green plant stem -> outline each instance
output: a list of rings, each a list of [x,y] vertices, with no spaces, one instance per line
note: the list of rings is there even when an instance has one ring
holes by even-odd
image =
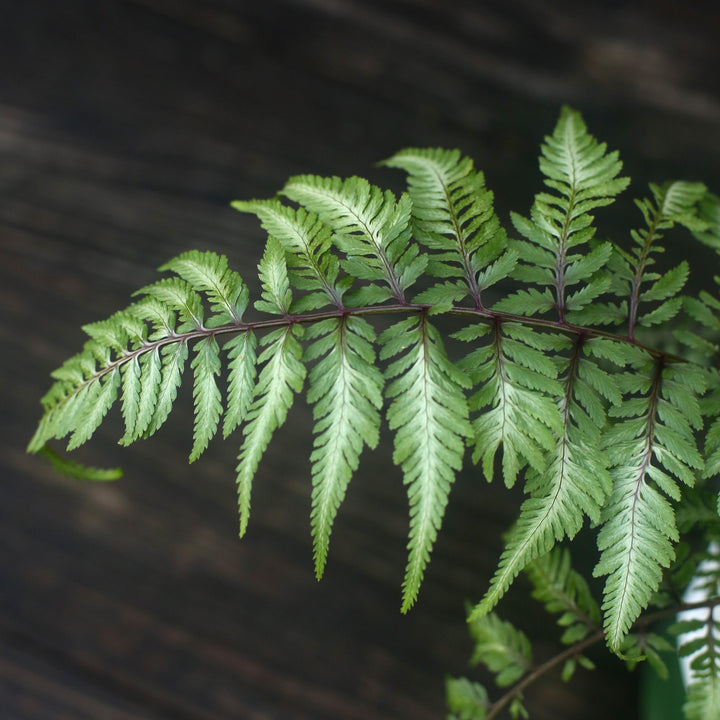
[[[484,720],[492,720],[521,693],[541,677],[570,658],[578,656],[586,649],[605,639],[605,632],[599,627],[593,634],[565,649],[536,668],[517,683],[497,701],[490,706]],[[684,603],[648,614],[638,619],[633,627],[642,630],[663,618],[683,612],[696,609],[712,609],[720,604],[720,596],[706,600],[690,603]]]

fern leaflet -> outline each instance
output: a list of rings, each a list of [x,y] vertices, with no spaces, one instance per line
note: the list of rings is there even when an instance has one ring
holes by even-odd
[[[264,364],[255,387],[253,401],[247,413],[243,442],[238,459],[237,472],[238,497],[240,516],[240,537],[246,532],[250,509],[250,497],[253,478],[263,455],[275,430],[284,424],[295,394],[301,392],[306,373],[305,366],[301,363],[302,349],[297,339],[301,329],[289,326],[274,331],[264,337],[262,343],[265,347],[258,359],[259,364]]]
[[[405,303],[405,291],[424,271],[428,258],[419,254],[417,245],[410,242],[410,219],[412,204],[409,195],[403,195],[397,203],[392,193],[371,185],[366,180],[355,177],[343,181],[338,178],[320,178],[313,176],[300,176],[290,179],[283,189],[283,194],[314,212],[335,231],[334,241],[348,257],[342,264],[348,274],[363,280],[383,280],[388,287],[383,289],[373,284],[364,288],[356,301],[374,303],[393,298]]]
[[[447,309],[469,295],[477,308],[483,307],[481,292],[509,275],[518,257],[513,251],[506,251],[506,236],[493,209],[493,194],[485,188],[483,174],[474,170],[472,160],[461,156],[458,151],[413,148],[402,151],[385,161],[385,165],[406,169],[408,173],[409,192],[413,202],[414,236],[430,249],[442,251],[429,256],[428,273],[436,277],[463,278],[422,293],[416,300],[420,302],[432,302],[436,311],[443,307]]]
[[[616,152],[606,153],[606,145],[598,142],[590,135],[580,115],[566,106],[562,112],[552,136],[547,137],[541,149],[540,168],[545,178],[544,183],[552,192],[541,193],[536,197],[529,220],[515,213],[511,216],[516,230],[528,240],[514,242],[513,247],[525,262],[517,267],[514,276],[520,280],[538,284],[543,290],[517,294],[498,303],[497,308],[521,314],[544,313],[554,307],[562,322],[570,311],[577,313],[607,290],[608,281],[597,273],[606,263],[612,250],[609,242],[598,245],[585,255],[578,253],[577,249],[591,241],[595,232],[589,211],[611,204],[615,196],[627,187],[630,179],[618,177],[622,165]],[[568,294],[568,289],[581,283],[585,286],[573,294]]]
[[[375,338],[374,329],[361,318],[348,317],[344,319],[325,320],[312,327],[306,335],[306,340],[315,340],[306,353],[307,361],[324,355],[310,372],[308,398],[314,405],[315,431],[316,437],[311,457],[313,482],[312,512],[311,517],[314,545],[316,575],[319,579],[324,571],[332,525],[353,472],[357,469],[360,454],[364,444],[374,449],[379,441],[380,411],[382,405],[383,376],[374,365],[375,355],[372,344]]]
[[[694,432],[702,422],[695,396],[704,390],[704,377],[700,371],[692,372],[689,367],[677,368],[660,358],[647,361],[633,372],[620,377],[623,391],[640,391],[641,396],[626,400],[621,406],[611,408],[610,414],[624,419],[608,430],[606,441],[613,479],[613,492],[603,512],[603,526],[598,537],[598,546],[602,554],[595,571],[595,575],[608,575],[603,606],[607,639],[611,648],[618,649],[625,635],[660,583],[663,566],[668,568],[674,557],[672,542],[679,539],[673,510],[663,493],[676,500],[681,499],[677,481],[693,486],[696,472],[702,470],[702,458],[695,446]]]
[[[471,326],[455,334],[455,338],[468,342],[473,341],[493,330],[493,338],[490,344],[472,352],[463,360],[462,367],[467,369],[474,384],[483,383],[480,388],[470,399],[470,409],[483,411],[473,423],[474,461],[482,460],[482,468],[487,480],[492,481],[495,455],[498,449],[503,448],[502,470],[506,485],[510,487],[514,484],[521,469],[528,463],[540,473],[546,466],[545,453],[553,447],[555,434],[561,432],[561,420],[553,398],[560,396],[560,386],[556,379],[557,369],[554,363],[540,351],[551,347],[553,340],[518,324],[496,322],[494,329],[484,325]]]
[[[565,387],[559,406],[562,426],[556,445],[550,452],[547,467],[542,473],[536,468],[531,469],[526,489],[530,496],[522,505],[518,521],[509,533],[500,563],[487,594],[475,611],[480,614],[492,609],[517,575],[526,565],[547,552],[564,537],[573,538],[580,529],[586,514],[595,524],[599,522],[601,510],[611,485],[606,459],[601,449],[601,431],[606,421],[603,399],[607,398],[616,403],[620,403],[620,394],[611,376],[599,367],[593,357],[594,348],[605,341],[598,338],[586,341],[581,336],[571,345],[571,355],[563,383]]]
[[[410,519],[409,558],[404,580],[402,611],[406,612],[415,602],[429,556],[440,526],[455,473],[461,468],[464,451],[464,440],[471,435],[467,406],[463,390],[469,383],[465,376],[448,359],[439,333],[423,315],[418,319],[405,320],[387,329],[380,337],[382,359],[404,353],[387,367],[386,376],[391,381],[385,395],[392,400],[387,412],[389,428],[396,430],[393,460],[402,467],[410,505]]]
[[[235,201],[232,205],[236,210],[255,213],[260,219],[264,228],[270,235],[278,240],[291,258],[291,266],[295,271],[292,277],[293,285],[297,288],[314,291],[311,295],[303,298],[301,307],[297,302],[292,306],[295,312],[323,307],[329,299],[337,307],[342,307],[342,296],[348,285],[346,280],[338,281],[339,265],[337,258],[329,252],[331,244],[331,229],[320,221],[316,214],[307,212],[302,208],[295,210],[285,206],[276,200],[256,200],[248,202]]]

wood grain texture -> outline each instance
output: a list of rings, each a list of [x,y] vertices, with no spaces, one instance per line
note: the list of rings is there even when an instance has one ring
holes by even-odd
[[[51,371],[80,346],[81,325],[110,315],[170,257],[192,247],[226,253],[253,289],[263,238],[252,219],[229,210],[230,199],[271,196],[292,173],[363,174],[398,188],[402,178],[372,165],[405,145],[459,146],[485,170],[501,211],[527,208],[538,185],[534,159],[563,102],[582,110],[593,131],[623,152],[628,173],[642,181],[678,176],[720,186],[720,14],[715,3],[581,3],[572,8],[552,0],[441,3],[430,0],[241,2],[226,0],[1,0],[0,37],[0,369],[1,488],[0,517],[0,705],[2,718],[174,718],[427,719],[443,717],[443,676],[468,673],[462,602],[482,595],[500,551],[499,534],[515,516],[520,496],[483,484],[471,467],[459,477],[418,607],[406,618],[398,613],[407,532],[406,501],[387,437],[378,452],[367,454],[336,522],[325,580],[313,580],[309,531],[309,410],[301,404],[275,440],[256,480],[249,536],[238,542],[233,468],[238,444],[214,442],[204,458],[188,467],[192,419],[189,393],[183,392],[175,418],[156,438],[125,451],[114,444],[121,427],[116,413],[81,456],[93,464],[125,466],[127,476],[115,485],[91,486],[63,479],[25,451]],[[527,693],[535,718],[634,717],[633,682],[618,664],[607,660],[566,687],[555,678]],[[539,626],[538,660],[552,653],[554,632],[539,611],[511,592],[506,612],[526,627]],[[635,212],[628,199],[618,207],[621,220]]]

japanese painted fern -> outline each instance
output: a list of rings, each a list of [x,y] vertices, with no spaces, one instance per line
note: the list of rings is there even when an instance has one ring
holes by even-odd
[[[199,458],[220,428],[226,438],[241,427],[237,473],[241,536],[248,526],[253,478],[273,436],[303,389],[314,411],[311,521],[317,577],[324,574],[333,522],[365,446],[376,447],[384,417],[394,436],[394,461],[401,469],[409,498],[410,526],[402,611],[415,603],[455,478],[467,452],[489,482],[499,473],[508,487],[522,479],[527,494],[486,595],[469,614],[479,656],[504,684],[520,682],[532,668],[528,639],[491,612],[518,574],[525,569],[549,612],[562,612],[569,676],[589,642],[604,638],[611,649],[629,658],[652,657],[652,641],[634,642],[642,611],[667,599],[680,538],[678,511],[697,517],[709,540],[718,530],[717,497],[720,450],[719,300],[707,292],[681,297],[689,272],[687,263],[657,268],[665,233],[676,225],[720,251],[720,202],[700,184],[680,181],[650,187],[650,196],[637,201],[639,228],[610,240],[596,230],[595,214],[629,186],[617,155],[589,135],[579,114],[566,108],[542,148],[540,167],[545,186],[527,215],[512,214],[512,238],[504,231],[481,173],[457,151],[413,148],[401,151],[383,163],[407,173],[408,191],[399,197],[358,177],[344,179],[307,175],[291,178],[275,199],[235,202],[236,210],[256,215],[269,237],[258,270],[263,292],[250,313],[248,289],[223,257],[210,252],[187,251],[160,268],[172,274],[138,291],[139,300],[107,320],[84,327],[89,337],[82,351],[53,373],[55,382],[43,399],[44,414],[28,450],[45,454],[61,471],[87,478],[108,479],[115,473],[84,467],[57,454],[47,443],[68,437],[68,451],[87,442],[117,399],[125,423],[122,445],[151,436],[167,421],[189,359],[195,409],[191,462]],[[708,597],[707,637],[687,710],[688,718],[719,718],[720,661],[718,623],[712,616],[718,587]],[[576,535],[587,520],[596,531],[599,557],[594,574],[607,578],[600,608],[557,544]],[[491,705],[484,689],[463,680],[449,686],[449,703],[459,717],[491,717],[521,694]],[[462,322],[462,329],[444,338],[437,324],[444,314]],[[459,362],[449,358],[446,343],[465,349]],[[385,328],[378,336],[372,321],[382,315]]]

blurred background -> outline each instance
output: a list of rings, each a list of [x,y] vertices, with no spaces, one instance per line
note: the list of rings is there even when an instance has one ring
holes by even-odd
[[[500,534],[516,515],[520,494],[484,484],[471,466],[458,478],[419,602],[407,617],[399,614],[407,528],[407,500],[387,436],[378,452],[367,453],[337,519],[325,580],[313,579],[309,523],[309,411],[301,401],[272,444],[256,479],[249,533],[239,542],[233,470],[239,441],[213,442],[203,459],[188,467],[192,422],[190,393],[182,392],[174,417],[154,439],[122,450],[117,411],[79,456],[92,465],[125,467],[125,477],[115,484],[91,485],[63,478],[25,451],[52,371],[84,342],[80,325],[102,319],[127,304],[131,292],[156,278],[154,269],[187,248],[224,252],[253,289],[264,237],[253,219],[230,210],[231,199],[272,196],[293,173],[359,174],[398,190],[403,177],[373,164],[407,145],[459,147],[484,170],[503,220],[511,208],[526,213],[540,185],[536,160],[542,136],[552,131],[561,104],[582,110],[591,132],[621,152],[634,194],[643,194],[648,180],[690,179],[720,190],[720,10],[718,2],[620,2],[380,0],[299,0],[252,2],[226,0],[0,0],[0,443],[0,718],[207,720],[256,718],[429,720],[444,717],[444,675],[483,675],[466,667],[471,647],[464,628],[464,602],[481,598],[501,549]],[[636,718],[636,678],[600,653],[596,673],[581,671],[567,687],[553,674],[525,695],[534,718]],[[539,663],[557,651],[554,624],[528,602],[525,587],[509,595],[503,612],[534,636]],[[630,192],[600,218],[603,235],[638,221]],[[583,539],[592,562],[592,533]]]

